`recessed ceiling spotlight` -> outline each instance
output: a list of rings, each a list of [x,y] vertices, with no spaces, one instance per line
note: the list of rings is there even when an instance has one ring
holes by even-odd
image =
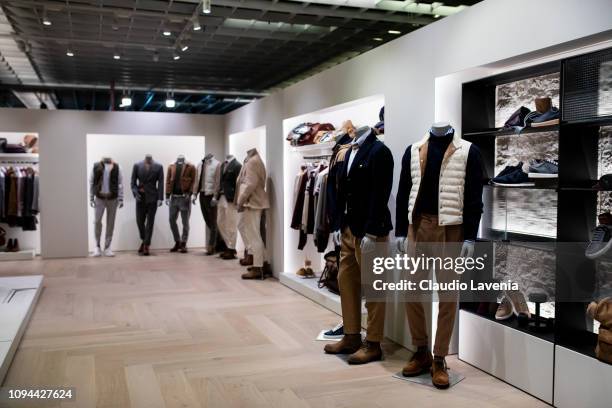
[[[165,29],[162,34],[167,37],[172,35],[172,32],[166,29]]]
[[[121,54],[118,52],[114,52],[113,57],[113,59],[118,60],[122,59],[121,58]]]
[[[189,46],[185,44],[182,44],[181,46],[181,50],[182,52],[186,52],[189,48]]]
[[[120,107],[127,107],[131,106],[132,102],[132,100],[130,96],[128,95],[124,95],[121,100],[121,104]]]
[[[384,40],[384,39],[380,37],[374,37],[373,40],[379,42],[385,41]]]
[[[389,35],[390,34],[397,35],[401,34],[401,31],[395,30],[388,30]]]
[[[212,10],[211,0],[203,0],[202,3],[202,12],[205,14],[210,14]]]
[[[176,106],[176,102],[172,95],[170,94],[168,94],[165,104],[166,108],[171,109],[175,108]]]
[[[198,19],[196,18],[194,18],[193,23],[193,30],[196,31],[200,31],[202,28]]]
[[[441,17],[439,14],[434,15],[433,17],[437,19]]]
[[[173,54],[173,60],[177,61],[178,60],[181,58],[180,55],[175,52]]]
[[[73,57],[75,55],[73,50],[71,49],[73,48],[68,47],[66,53],[67,56],[69,57]]]
[[[43,9],[42,22],[43,25],[47,26],[51,26],[52,24],[51,20],[48,18],[46,9]]]

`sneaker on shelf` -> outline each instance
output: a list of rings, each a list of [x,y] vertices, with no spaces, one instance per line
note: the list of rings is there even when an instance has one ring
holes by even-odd
[[[507,296],[504,296],[501,301],[499,305],[495,314],[495,319],[498,320],[506,320],[513,316],[513,311],[512,304]]]
[[[537,159],[530,162],[528,177],[531,179],[545,179],[558,178],[558,164],[556,161],[544,160],[539,160]]]
[[[344,335],[343,327],[343,323],[341,322],[333,328],[327,331],[322,335],[326,339],[342,339]]]
[[[600,257],[610,250],[612,246],[611,233],[610,228],[606,225],[598,225],[593,231],[592,237],[590,242],[585,251],[585,256],[590,259],[595,259]]]
[[[522,315],[527,316],[527,319],[531,317],[527,302],[523,293],[517,289],[513,291],[506,291],[506,296],[510,301],[513,313],[517,316]]]
[[[94,251],[93,252],[92,256],[95,257],[100,257],[102,256],[102,252],[100,247],[96,247]]]
[[[103,255],[107,257],[114,257],[115,255],[111,249],[110,247],[104,250]]]
[[[558,108],[552,107],[551,109],[543,113],[532,119],[531,126],[536,128],[539,127],[558,125],[559,123],[560,112]]]
[[[508,166],[501,172],[495,177],[491,180],[491,184],[495,185],[511,187],[524,186],[533,186],[536,184],[529,181],[529,175],[522,170],[522,162],[512,168],[512,166]]]
[[[604,225],[612,225],[612,215],[610,212],[607,212],[600,214],[598,217],[599,224]]]

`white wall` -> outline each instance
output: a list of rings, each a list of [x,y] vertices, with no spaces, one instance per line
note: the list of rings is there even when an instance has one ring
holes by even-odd
[[[197,166],[205,154],[205,137],[199,136],[134,135],[130,136],[122,135],[88,134],[87,139],[87,174],[83,175],[89,180],[94,163],[98,162],[104,157],[110,157],[119,164],[123,175],[124,195],[124,207],[117,210],[112,249],[118,251],[139,249],[140,241],[135,218],[135,201],[130,188],[130,182],[133,165],[144,159],[145,154],[151,154],[156,162],[164,165],[164,177],[167,177],[167,169],[170,164],[175,162],[178,155],[184,155],[187,161]],[[153,249],[173,247],[174,241],[169,224],[169,209],[168,205],[162,205],[156,213],[154,233],[151,245]],[[205,247],[205,224],[198,204],[192,207],[190,222],[190,231],[188,247]],[[93,251],[96,247],[94,236],[94,223],[95,209],[90,207],[88,214],[89,224],[89,250]],[[104,246],[106,219],[106,214],[103,219],[103,230],[101,242]],[[180,215],[178,219],[179,230],[183,231]]]
[[[6,239],[14,238],[18,239],[19,243],[20,249],[34,249],[38,255],[41,251],[40,244],[40,229],[38,224],[36,231],[23,231],[21,227],[10,227],[6,224],[1,224],[2,228],[7,232]],[[23,139],[25,135],[32,135],[39,136],[34,132],[0,132],[0,138],[5,138],[9,144],[18,144],[23,143]],[[8,154],[2,156],[0,162],[0,166],[9,167],[14,166],[13,161],[15,159]],[[16,166],[38,168],[38,164],[20,164]]]
[[[41,156],[40,160],[41,214],[41,255],[48,258],[69,257],[83,257],[88,255],[88,202],[86,173],[88,175],[86,140],[86,134],[120,134],[129,137],[140,135],[175,135],[179,136],[206,135],[206,150],[219,156],[225,151],[224,130],[224,120],[223,116],[168,113],[130,112],[104,112],[51,110],[0,109],[0,131],[23,132],[35,132],[39,134]]]

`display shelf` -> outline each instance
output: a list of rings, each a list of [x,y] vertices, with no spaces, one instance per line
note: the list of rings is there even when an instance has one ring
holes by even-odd
[[[30,319],[43,287],[43,275],[31,275],[33,276],[9,277],[0,278],[0,287],[8,288],[17,290],[8,302],[0,304],[0,384],[2,383],[10,365],[13,357],[19,345],[21,338]]]
[[[299,153],[303,155],[307,155],[319,152],[330,152],[335,145],[335,141],[330,142],[300,146],[291,146],[291,151]]]
[[[25,249],[20,251],[14,252],[0,251],[0,262],[7,261],[13,261],[32,260],[36,257],[36,253],[35,249]]]
[[[517,185],[515,186],[505,186],[493,184],[486,183],[484,186],[489,188],[498,189],[511,189],[516,190],[514,189],[533,190],[550,190],[554,191],[558,189],[557,185],[540,185],[536,184],[532,186]]]
[[[592,358],[596,358],[595,353],[595,348],[597,344],[597,339],[598,335],[589,331],[581,330],[572,330],[563,332],[557,336],[556,341],[557,344],[571,350]]]
[[[0,152],[0,162],[3,161],[8,161],[8,159],[13,160],[32,161],[37,162],[39,159],[39,154],[37,153],[8,153]]]
[[[538,338],[547,342],[554,343],[555,341],[554,331],[552,330],[547,333],[543,333],[532,331],[525,327],[521,327],[518,323],[518,319],[514,316],[509,319],[505,320],[496,320],[494,316],[484,315],[478,314],[472,311],[465,310],[465,312],[501,325],[524,333]]]
[[[463,134],[464,137],[491,136],[509,136],[514,135],[518,136],[526,134],[536,133],[551,132],[559,131],[559,125],[549,125],[551,126],[533,127],[528,127],[518,132],[513,129],[507,129],[501,128],[481,130],[479,132],[478,130],[465,132]]]

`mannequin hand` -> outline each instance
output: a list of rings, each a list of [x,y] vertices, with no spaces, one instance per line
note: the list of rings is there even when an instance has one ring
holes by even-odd
[[[368,236],[364,236],[361,241],[361,242],[360,246],[362,253],[368,253],[374,251],[376,245],[375,240]]]
[[[160,207],[162,206],[163,202],[162,200],[158,200],[157,202],[157,206]]]
[[[121,198],[121,200],[118,200],[119,208],[123,208],[124,204],[124,202]]]
[[[408,242],[408,238],[406,237],[397,237],[396,240],[396,249],[398,253],[403,254],[407,253]]]
[[[332,233],[332,240],[335,246],[340,246],[341,244],[341,231],[339,230],[337,230]]]
[[[210,203],[211,207],[216,207],[218,202],[219,201],[215,198],[212,198]]]
[[[165,202],[165,203],[168,207],[170,204],[170,199],[166,199]]]
[[[475,242],[471,240],[465,240],[463,244],[461,251],[460,257],[465,258],[472,258],[474,253]]]
[[[95,208],[95,202],[92,198],[92,200],[90,200],[90,206],[93,208]]]

